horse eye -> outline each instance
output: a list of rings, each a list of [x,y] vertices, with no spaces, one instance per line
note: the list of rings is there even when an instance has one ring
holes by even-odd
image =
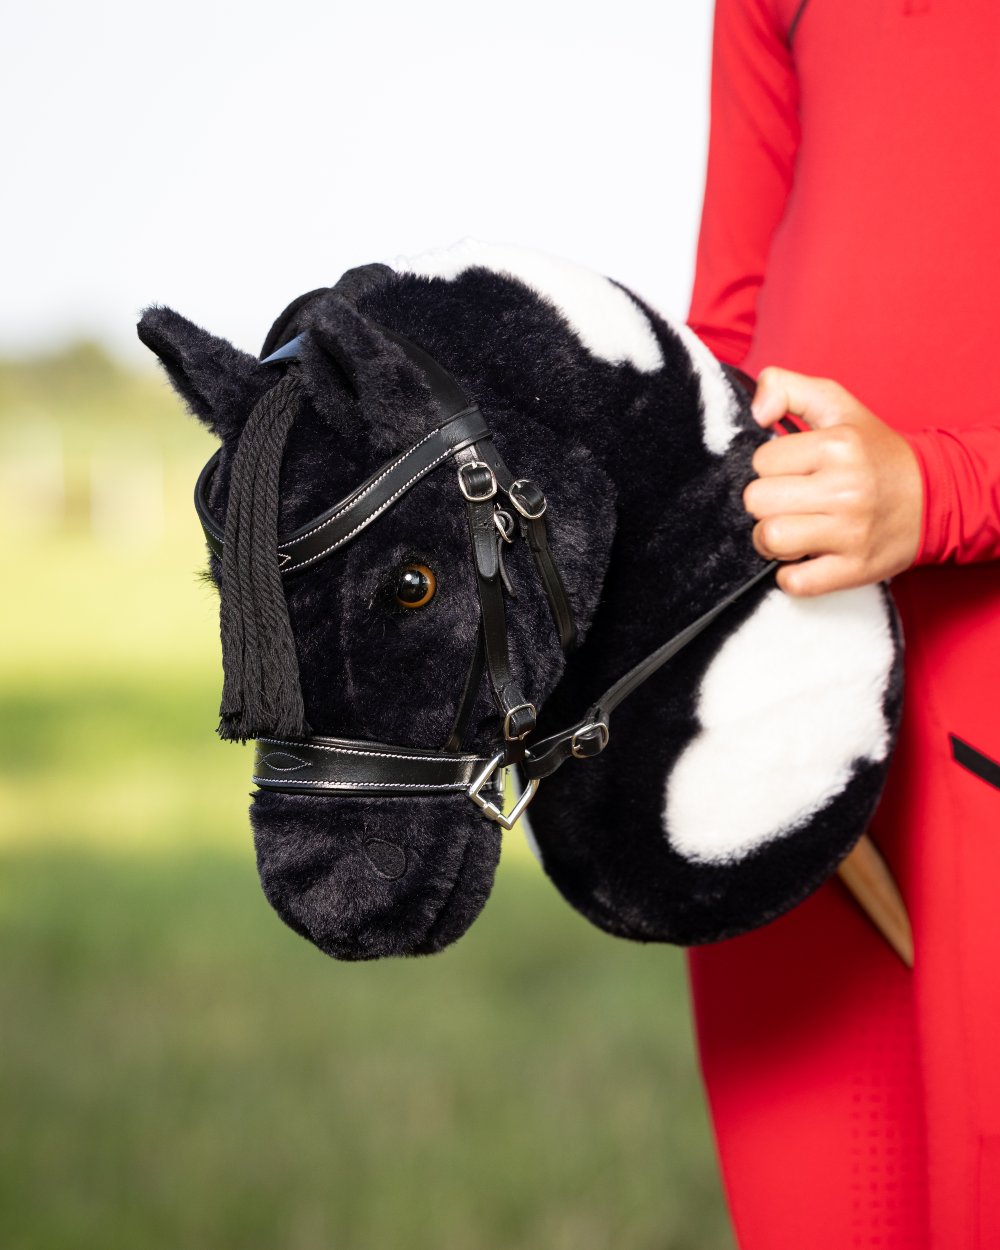
[[[400,571],[396,589],[396,600],[399,605],[408,608],[418,608],[423,606],[433,598],[436,587],[435,575],[426,565],[414,563],[403,567]]]

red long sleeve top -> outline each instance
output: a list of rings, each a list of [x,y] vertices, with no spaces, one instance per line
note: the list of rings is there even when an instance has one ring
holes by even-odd
[[[716,355],[753,373],[768,364],[835,378],[908,439],[919,461],[925,487],[919,564],[1000,560],[1000,376],[994,360],[1000,329],[1000,9],[995,0],[805,0],[718,0],[715,25],[709,160],[690,324]]]
[[[710,153],[690,324],[719,356],[755,374],[768,363],[838,380],[908,440],[919,461],[925,487],[918,566],[891,579],[906,645],[904,713],[887,786],[870,828],[908,904],[917,952],[912,974],[875,945],[834,883],[767,927],[690,953],[702,1061],[739,1242],[748,1250],[783,1246],[994,1247],[1000,1225],[1000,931],[997,924],[1000,647],[1000,451],[1000,210],[1000,0],[716,0]]]

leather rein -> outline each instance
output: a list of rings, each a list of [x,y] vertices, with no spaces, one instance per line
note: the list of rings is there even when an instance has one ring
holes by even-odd
[[[466,506],[480,608],[480,628],[451,735],[442,750],[430,750],[364,740],[313,735],[304,739],[258,738],[253,781],[259,788],[289,793],[307,792],[389,796],[429,793],[464,793],[489,818],[509,830],[530,803],[541,781],[570,760],[597,757],[609,743],[611,715],[621,702],[777,567],[777,561],[768,564],[624,674],[574,724],[528,746],[526,740],[536,726],[537,708],[525,698],[511,669],[504,601],[503,547],[521,537],[528,543],[564,652],[578,636],[571,606],[548,543],[545,496],[535,482],[513,476],[492,441],[492,435],[479,408],[435,359],[402,335],[380,326],[380,331],[397,343],[423,374],[443,419],[439,425],[407,450],[389,460],[345,498],[278,544],[277,555],[283,577],[312,566],[352,540],[426,475],[448,460],[456,467],[458,491]],[[484,665],[500,721],[494,752],[484,755],[460,751],[479,689]],[[209,512],[208,491],[220,459],[218,451],[201,471],[195,490],[195,506],[210,549],[221,559],[225,533]],[[502,810],[504,769],[517,764],[528,783],[509,813]],[[299,335],[260,362],[275,365],[296,358],[304,335]]]

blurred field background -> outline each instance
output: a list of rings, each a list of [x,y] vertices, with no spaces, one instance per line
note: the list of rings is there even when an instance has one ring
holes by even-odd
[[[245,812],[250,758],[214,737],[220,679],[215,594],[196,577],[204,553],[189,494],[211,440],[181,412],[157,374],[119,364],[86,342],[56,353],[0,362],[0,477],[4,599],[0,686],[0,1239],[3,1250],[178,1250],[727,1250],[729,1239],[691,1042],[682,959],[676,950],[620,943],[597,932],[560,900],[515,834],[509,835],[499,879],[485,912],[459,944],[433,959],[341,966],[283,928],[258,891]]]
[[[357,264],[444,245],[465,235],[544,248],[611,274],[682,318],[693,264],[707,122],[711,0],[651,7],[642,0],[510,0],[502,9],[443,0],[372,5],[175,0],[167,9],[115,0],[38,0],[7,12],[0,103],[7,117],[0,259],[0,1002],[0,1250],[731,1250],[690,1033],[681,955],[615,941],[593,929],[557,896],[514,833],[488,908],[459,944],[435,958],[355,967],[331,962],[281,925],[258,890],[246,813],[250,758],[215,738],[220,678],[216,597],[197,575],[205,556],[189,496],[211,440],[181,412],[133,336],[139,306],[162,300],[252,351],[286,301]]]

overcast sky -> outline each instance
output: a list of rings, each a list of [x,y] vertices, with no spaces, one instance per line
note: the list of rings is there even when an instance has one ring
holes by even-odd
[[[7,8],[0,104],[5,121],[0,246],[0,354],[44,348],[86,333],[127,354],[139,354],[133,327],[140,306],[163,301],[254,352],[272,319],[292,296],[335,280],[349,265],[419,252],[466,236],[534,245],[583,262],[627,282],[669,314],[685,315],[704,170],[711,0],[505,1],[503,5],[440,0],[294,4],[177,0],[167,3],[35,1]]]

